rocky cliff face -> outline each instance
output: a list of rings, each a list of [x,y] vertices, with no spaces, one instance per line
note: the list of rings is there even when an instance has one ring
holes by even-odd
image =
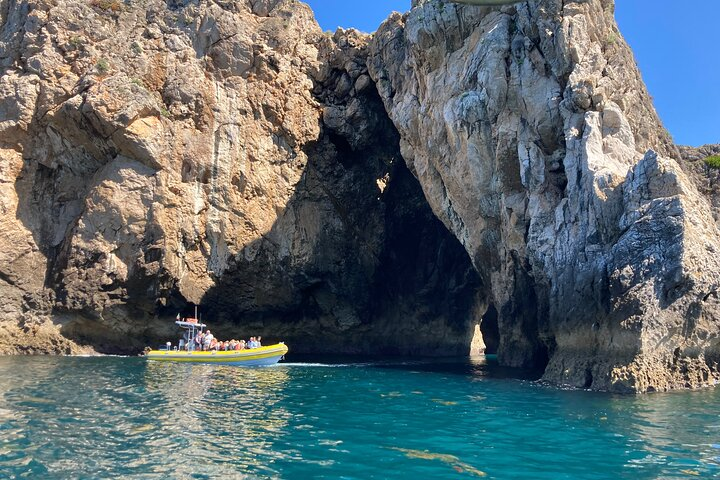
[[[679,154],[658,120],[628,48],[614,24],[611,0],[539,0],[503,7],[460,6],[440,1],[416,1],[409,15],[392,15],[373,37],[351,31],[322,34],[307,6],[292,0],[208,1],[0,0],[0,169],[2,244],[0,251],[1,352],[133,352],[174,335],[172,320],[179,309],[198,302],[220,337],[256,335],[290,341],[294,351],[411,354],[467,353],[477,323],[497,317],[501,363],[545,368],[547,381],[628,392],[711,385],[719,375],[718,232],[710,206],[675,162]]]
[[[715,145],[706,145],[696,148],[685,146],[678,147],[680,153],[681,165],[686,174],[690,177],[700,193],[708,200],[711,206],[715,222],[720,226],[720,170],[709,167],[703,160],[711,156],[720,155],[720,144]]]
[[[501,363],[530,366],[547,360],[546,380],[583,387],[627,391],[661,390],[712,384],[718,376],[718,331],[719,237],[709,207],[674,160],[678,153],[656,116],[633,59],[613,20],[613,1],[545,1],[524,2],[499,9],[457,6],[437,1],[417,1],[409,15],[391,17],[374,36],[369,69],[401,138],[401,152],[419,181],[434,212],[465,246],[499,313]]]
[[[292,1],[136,2],[2,1],[0,127],[2,146],[2,253],[0,257],[2,352],[74,352],[85,346],[104,352],[137,352],[147,344],[175,337],[172,317],[196,302],[221,337],[258,334],[291,342],[293,350],[380,353],[457,352],[467,343],[481,299],[478,278],[459,242],[434,218],[416,182],[400,159],[397,134],[366,71],[366,35],[340,31],[333,38],[322,33],[307,6]]]

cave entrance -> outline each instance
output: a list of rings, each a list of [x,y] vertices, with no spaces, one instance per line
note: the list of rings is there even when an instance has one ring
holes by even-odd
[[[499,343],[499,338],[498,313],[494,305],[491,303],[482,317],[479,323],[475,324],[475,326],[470,351],[470,355],[487,354],[497,354]]]

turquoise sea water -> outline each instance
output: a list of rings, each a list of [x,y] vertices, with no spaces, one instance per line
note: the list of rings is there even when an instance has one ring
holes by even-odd
[[[554,479],[635,479],[720,478],[720,389],[631,397],[554,389],[528,380],[506,378],[507,373],[482,362],[387,362],[336,364],[289,364],[260,368],[147,363],[142,358],[94,358],[0,357],[0,478],[89,479],[114,478],[292,478],[296,479],[439,478]]]

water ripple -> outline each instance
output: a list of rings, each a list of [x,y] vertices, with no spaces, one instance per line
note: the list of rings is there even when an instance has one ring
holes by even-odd
[[[286,364],[271,368],[246,369],[218,366],[145,363],[141,358],[0,358],[0,477],[21,478],[40,475],[49,479],[90,478],[402,478],[413,477],[575,479],[628,478],[717,478],[720,474],[719,390],[633,397],[555,390],[530,382],[495,375],[484,365],[446,365],[424,362],[321,364]]]

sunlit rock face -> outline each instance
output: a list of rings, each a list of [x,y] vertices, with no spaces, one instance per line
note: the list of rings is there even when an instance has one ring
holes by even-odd
[[[720,327],[717,292],[720,282],[719,237],[710,207],[676,163],[677,151],[658,119],[629,49],[614,24],[612,1],[532,1],[499,8],[462,6],[435,0],[417,1],[409,15],[392,15],[375,34],[371,47],[370,74],[400,135],[401,153],[420,183],[434,213],[461,240],[499,312],[500,362],[510,365],[546,365],[545,380],[587,388],[621,391],[663,390],[711,384],[718,378],[718,334]]]
[[[703,386],[719,379],[718,237],[711,177],[690,154],[679,168],[678,152],[656,115],[631,55],[613,20],[613,1],[538,0],[494,7],[416,0],[409,15],[393,14],[373,36],[341,30],[332,35],[322,33],[307,5],[289,0],[180,1],[0,0],[0,353],[139,352],[144,346],[176,338],[175,314],[191,315],[194,303],[221,339],[261,334],[266,341],[286,340],[294,352],[423,355],[463,354],[484,344],[473,334],[484,329],[502,364],[545,368],[545,379],[557,384],[629,392]]]
[[[178,311],[190,316],[193,302],[222,338],[262,334],[266,341],[284,339],[297,351],[424,354],[459,353],[468,344],[476,312],[484,310],[479,279],[460,244],[432,214],[417,183],[400,159],[397,134],[366,71],[366,35],[340,31],[333,38],[321,32],[308,6],[291,1],[142,2],[46,1],[1,1],[0,64],[0,187],[2,191],[0,269],[0,352],[72,353],[87,347],[104,352],[134,352],[177,335],[172,321]]]

